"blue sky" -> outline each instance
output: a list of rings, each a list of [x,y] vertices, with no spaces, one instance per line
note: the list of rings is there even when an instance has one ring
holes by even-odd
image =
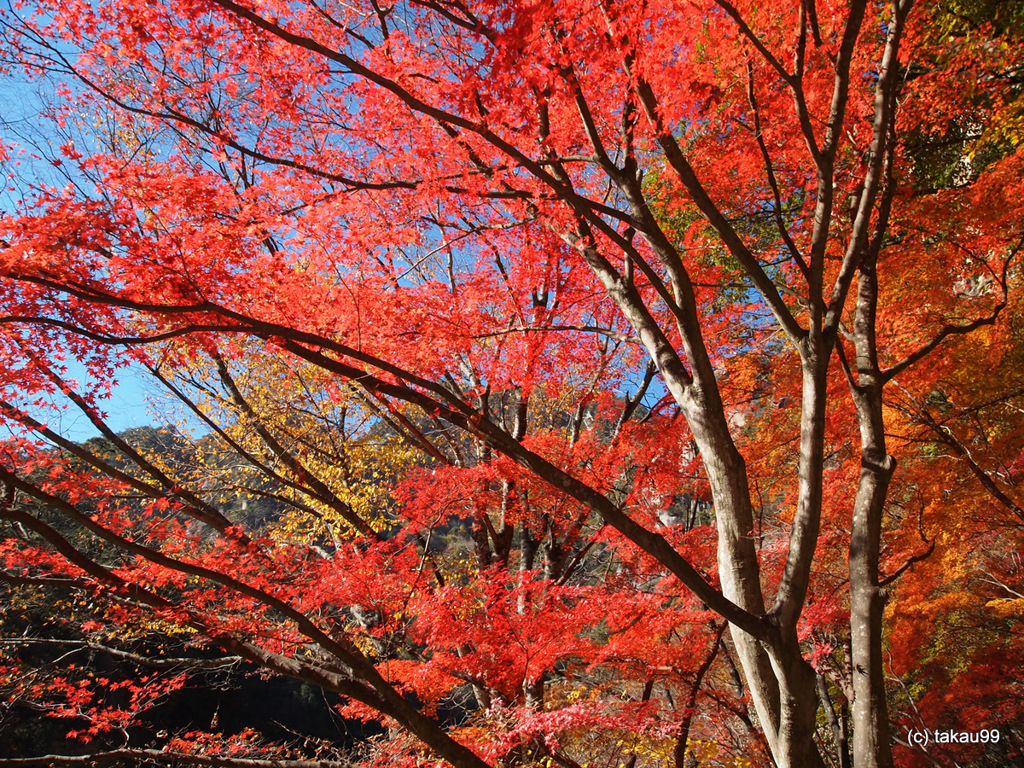
[[[67,140],[57,135],[53,125],[38,115],[53,97],[52,85],[27,79],[16,74],[0,70],[0,140],[6,144],[20,146],[22,151],[12,156],[6,167],[2,167],[5,183],[0,194],[0,214],[11,215],[15,212],[19,199],[27,194],[28,185],[35,181],[62,187],[68,180],[48,160],[56,155],[56,147]],[[116,431],[167,421],[152,408],[157,392],[145,372],[127,369],[120,372],[117,385],[103,405],[110,426]],[[37,413],[55,429],[71,439],[84,440],[99,434],[86,418],[72,406],[56,419],[50,414]],[[66,363],[69,377],[87,383],[88,375],[83,367],[70,360]]]

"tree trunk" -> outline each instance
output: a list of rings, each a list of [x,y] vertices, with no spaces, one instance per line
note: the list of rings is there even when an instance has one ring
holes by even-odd
[[[884,382],[878,367],[875,334],[875,315],[877,303],[877,276],[873,264],[862,265],[858,285],[857,312],[854,323],[854,338],[858,379],[851,387],[858,414],[862,446],[860,480],[854,506],[849,555],[851,603],[850,623],[853,700],[852,712],[854,768],[892,768],[891,737],[885,691],[882,649],[884,599],[879,582],[879,561],[883,510],[890,480],[895,469],[895,459],[887,454],[882,408],[882,387]]]

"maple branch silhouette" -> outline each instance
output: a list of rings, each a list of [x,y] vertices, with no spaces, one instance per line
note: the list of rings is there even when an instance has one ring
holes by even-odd
[[[206,766],[213,768],[359,768],[356,764],[341,760],[317,759],[311,760],[284,758],[253,758],[199,754],[169,750],[123,748],[98,752],[86,755],[58,755],[54,754],[30,758],[0,758],[0,768],[54,768],[82,766],[91,767],[130,760],[160,765],[183,765]]]
[[[661,536],[638,525],[602,494],[529,450],[492,422],[481,415],[445,387],[416,375],[376,356],[324,337],[250,317],[208,301],[170,308],[103,292],[91,287],[64,287],[48,279],[30,275],[23,279],[86,298],[90,301],[147,313],[210,314],[227,318],[238,323],[235,333],[247,333],[266,340],[279,339],[282,347],[296,356],[357,383],[364,389],[411,403],[483,438],[503,453],[537,474],[550,484],[598,512],[611,526],[663,563],[701,600],[732,623],[756,637],[770,630],[761,618],[739,607],[715,588]],[[648,333],[657,334],[663,353],[659,362],[662,369],[678,365],[678,359],[653,320],[641,315],[639,319]],[[327,356],[309,347],[327,350],[370,366],[407,384],[393,384],[351,365]],[[118,439],[97,417],[94,422],[108,438]]]

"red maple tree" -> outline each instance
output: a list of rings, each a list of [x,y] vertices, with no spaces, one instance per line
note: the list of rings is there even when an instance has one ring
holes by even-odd
[[[140,625],[173,640],[185,669],[199,668],[210,645],[267,673],[291,676],[343,697],[345,716],[389,725],[388,735],[325,764],[579,765],[666,764],[889,767],[906,728],[936,729],[954,704],[901,682],[941,681],[924,627],[987,573],[997,620],[972,603],[946,625],[971,615],[994,633],[1020,611],[1009,537],[1019,537],[1019,387],[991,373],[1021,354],[1015,327],[1022,213],[1019,13],[984,20],[986,5],[887,3],[508,3],[414,0],[402,4],[209,0],[148,4],[103,0],[7,11],[4,55],[31,74],[56,81],[62,101],[50,107],[65,187],[34,182],[0,223],[3,379],[4,574],[13,607],[58,592],[72,644],[168,669],[167,655],[139,641]],[[109,680],[4,656],[7,698],[74,721],[79,737],[106,741],[88,760],[221,765],[317,765],[249,735],[133,736],[148,707],[188,682],[188,673]],[[101,410],[122,366],[148,371],[203,436],[156,446],[112,430]],[[983,500],[1005,524],[980,528],[988,546],[965,574],[934,566],[962,554],[959,510]],[[993,660],[1021,649],[1015,637],[979,643],[976,674],[955,676],[1004,701]],[[61,407],[77,409],[105,439],[80,445],[56,427]],[[11,758],[7,765],[76,764],[80,757]],[[273,503],[259,521],[240,502]],[[87,383],[74,382],[69,359],[88,370]],[[908,741],[907,761],[927,751]]]

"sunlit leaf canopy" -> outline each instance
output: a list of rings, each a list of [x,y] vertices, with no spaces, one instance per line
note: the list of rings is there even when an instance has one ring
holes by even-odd
[[[2,659],[2,689],[20,735],[31,711],[64,718],[97,759],[257,766],[260,759],[372,765],[851,765],[925,765],[933,755],[903,738],[909,728],[963,728],[989,718],[1008,739],[937,757],[1007,762],[1016,730],[1012,660],[1019,659],[1019,499],[1021,164],[1018,150],[1020,19],[998,3],[647,3],[213,3],[136,4],[115,1],[6,9],[4,60],[57,91],[42,149],[3,149],[13,179],[0,232],[3,417],[12,437],[2,449],[5,636],[27,638]],[[379,728],[376,738],[315,746],[279,735],[162,716],[193,687],[214,682],[221,666],[243,675],[289,677],[314,687],[338,715]],[[106,395],[124,368],[146,372],[174,406],[165,427],[118,432],[108,424]],[[53,409],[82,411],[100,436],[83,444],[61,430]],[[978,691],[978,707],[963,709],[944,690]]]

